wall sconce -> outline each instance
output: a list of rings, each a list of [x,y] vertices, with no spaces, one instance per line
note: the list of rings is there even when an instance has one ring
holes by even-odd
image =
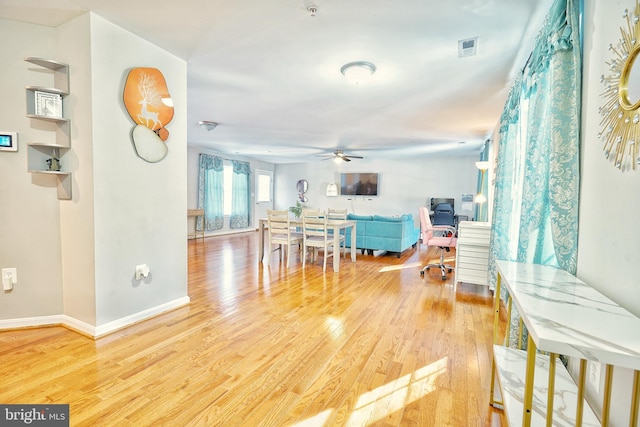
[[[337,184],[335,183],[329,183],[327,186],[326,193],[326,197],[337,197],[338,195],[338,191]]]
[[[487,201],[487,197],[483,194],[484,186],[484,180],[485,174],[488,169],[490,164],[489,161],[477,161],[475,164],[477,168],[481,171],[481,177],[480,190],[474,198],[474,202],[481,205]],[[479,216],[478,220],[483,220],[483,218],[481,206],[478,210]]]

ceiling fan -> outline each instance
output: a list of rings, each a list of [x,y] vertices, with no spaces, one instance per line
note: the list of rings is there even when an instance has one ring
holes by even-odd
[[[363,159],[363,157],[362,156],[352,155],[345,154],[343,150],[335,150],[332,154],[323,155],[319,155],[326,158],[323,160],[328,160],[332,159],[337,162],[342,161],[346,162],[350,162],[352,158],[353,159]]]

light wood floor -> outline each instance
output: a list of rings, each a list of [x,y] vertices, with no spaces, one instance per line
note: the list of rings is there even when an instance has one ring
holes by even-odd
[[[421,280],[419,267],[437,255],[425,247],[407,250],[403,255],[358,255],[357,262],[342,261],[340,273],[322,272],[321,259],[302,270],[297,256],[288,271],[274,253],[268,266],[257,263],[257,232],[189,241],[189,293],[192,304],[94,341],[61,327],[0,332],[0,403],[69,403],[72,426],[369,426],[506,426],[500,411],[489,407],[492,329],[492,296],[484,286],[462,285],[454,292],[452,273],[445,283],[433,269]]]

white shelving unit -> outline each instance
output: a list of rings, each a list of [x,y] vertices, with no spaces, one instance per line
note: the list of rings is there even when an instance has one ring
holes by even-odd
[[[493,371],[497,378],[502,402],[497,401],[493,382],[491,404],[502,403],[511,426],[591,426],[608,425],[611,395],[605,391],[601,421],[596,417],[585,397],[586,367],[588,360],[606,365],[605,389],[610,391],[614,366],[634,370],[634,385],[629,402],[630,413],[629,425],[635,426],[638,421],[638,397],[640,393],[640,341],[637,334],[640,329],[640,319],[566,271],[554,267],[497,260],[498,275],[494,304],[494,324]],[[506,305],[515,304],[528,333],[527,350],[505,347],[498,344],[500,288],[506,286],[510,298]],[[575,381],[559,360],[559,354],[580,360],[580,375]]]
[[[26,57],[25,61],[51,71],[54,83],[53,87],[31,86],[26,86],[26,117],[40,121],[55,134],[55,142],[28,142],[28,172],[48,176],[54,176],[57,180],[57,195],[60,200],[70,200],[72,196],[72,185],[71,172],[64,170],[64,157],[70,148],[70,123],[68,119],[64,118],[63,99],[69,92],[69,65],[52,60],[32,57]],[[60,98],[59,108],[52,110],[50,114],[42,114],[41,109],[38,105],[39,97],[46,97],[51,96],[51,99]],[[46,160],[53,157],[59,158],[63,170],[48,170]]]
[[[487,222],[461,221],[458,225],[458,238],[456,248],[456,255],[455,284],[462,282],[488,286],[488,264],[491,224]]]

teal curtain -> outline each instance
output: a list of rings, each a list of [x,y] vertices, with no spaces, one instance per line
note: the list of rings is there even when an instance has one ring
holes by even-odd
[[[489,263],[490,285],[494,287],[497,279],[496,259],[557,266],[575,275],[577,252],[578,224],[581,61],[579,15],[579,2],[572,0],[556,0],[552,6],[521,77],[516,80],[509,94],[500,122],[496,178],[493,209],[493,221]],[[511,322],[517,324],[518,314],[514,311]],[[517,327],[511,327],[512,334],[517,334]],[[512,335],[509,341],[513,345],[515,341]]]
[[[250,176],[251,174],[249,162],[232,161],[233,166],[232,185],[232,204],[230,220],[230,228],[234,229],[250,227],[250,218],[251,207],[250,200]]]
[[[205,154],[199,154],[198,192],[198,208],[204,209],[204,225],[202,216],[197,218],[196,227],[197,230],[205,230],[209,231],[221,229],[224,223],[224,217],[223,204],[224,196],[223,173],[223,160],[218,157]]]

